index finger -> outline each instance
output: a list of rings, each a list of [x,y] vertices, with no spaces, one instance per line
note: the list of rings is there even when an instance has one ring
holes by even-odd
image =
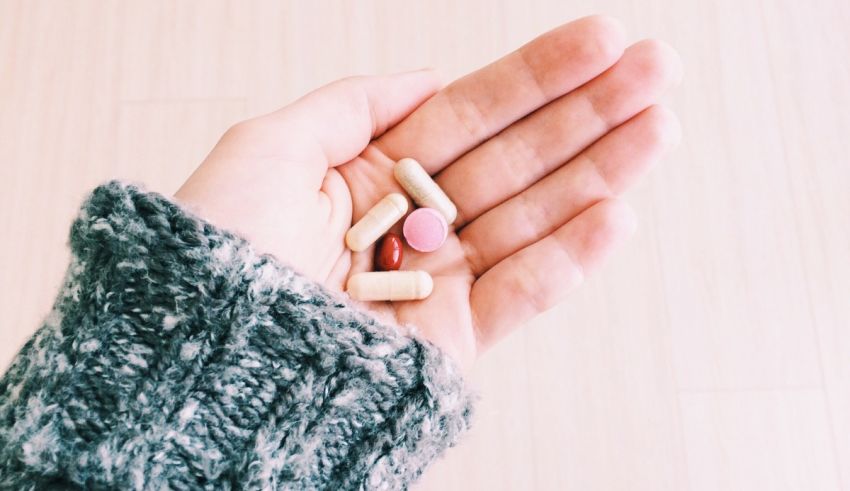
[[[614,64],[624,51],[625,41],[622,29],[617,21],[603,16],[591,16],[574,21],[546,33],[504,57],[454,82],[442,90],[375,142],[375,146],[394,161],[406,156],[415,157],[432,174],[436,173],[454,160],[512,123],[551,101],[582,85]]]

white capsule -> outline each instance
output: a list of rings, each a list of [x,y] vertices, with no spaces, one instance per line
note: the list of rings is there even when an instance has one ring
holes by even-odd
[[[345,238],[346,244],[352,251],[359,252],[365,250],[402,218],[408,209],[408,201],[404,196],[398,193],[391,193],[377,203],[355,224],[347,231]]]
[[[398,182],[419,206],[432,208],[443,214],[449,224],[453,223],[457,215],[457,210],[455,205],[445,193],[418,162],[411,158],[403,158],[394,165],[394,176]]]
[[[346,289],[352,299],[364,301],[394,301],[423,299],[429,296],[433,289],[433,281],[430,275],[424,271],[389,271],[385,272],[367,272],[355,274],[349,278]]]

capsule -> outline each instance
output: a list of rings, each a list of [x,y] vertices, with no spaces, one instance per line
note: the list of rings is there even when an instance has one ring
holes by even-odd
[[[378,248],[377,246],[374,261],[377,269],[384,271],[392,271],[400,269],[403,256],[403,247],[401,239],[395,233],[387,233],[382,240]]]
[[[419,206],[432,208],[440,212],[445,217],[448,224],[453,223],[457,216],[457,208],[445,193],[429,175],[425,169],[415,160],[411,158],[403,158],[394,165],[394,175],[397,181]]]
[[[346,289],[352,299],[364,301],[395,301],[423,299],[429,296],[433,289],[433,281],[430,275],[424,271],[388,271],[384,272],[367,272],[355,274],[349,278]]]
[[[407,198],[398,193],[391,193],[377,203],[355,224],[346,232],[345,242],[352,251],[359,252],[364,250],[372,244],[404,216],[408,208]]]

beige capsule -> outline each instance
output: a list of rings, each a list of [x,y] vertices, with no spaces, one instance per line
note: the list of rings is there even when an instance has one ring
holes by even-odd
[[[345,242],[352,251],[359,252],[365,250],[386,232],[405,215],[408,209],[408,201],[404,196],[398,193],[391,193],[377,203],[355,224],[346,232]]]
[[[433,281],[430,275],[424,271],[388,271],[384,272],[367,272],[355,274],[349,278],[346,289],[352,299],[364,301],[395,301],[423,299],[429,296],[433,289]]]
[[[449,224],[453,223],[457,216],[457,207],[427,172],[414,158],[403,158],[394,165],[394,175],[397,181],[419,206],[432,208],[443,214]]]

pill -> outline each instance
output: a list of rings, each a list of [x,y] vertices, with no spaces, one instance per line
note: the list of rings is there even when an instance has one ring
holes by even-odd
[[[414,249],[421,252],[431,252],[439,248],[444,242],[447,236],[448,230],[448,224],[442,214],[431,208],[418,208],[408,215],[403,226],[403,234],[408,244]]]
[[[359,252],[364,250],[372,244],[404,216],[408,208],[407,198],[398,193],[391,193],[377,203],[355,224],[346,232],[345,242],[352,251]]]
[[[389,301],[422,299],[428,297],[433,289],[433,281],[430,275],[424,271],[387,271],[383,272],[367,272],[355,274],[349,278],[346,289],[352,299],[366,301]]]
[[[448,224],[453,223],[457,215],[457,208],[445,193],[418,162],[411,158],[403,158],[394,165],[394,175],[397,181],[419,206],[432,208],[442,213]]]
[[[379,247],[376,248],[376,252],[374,260],[377,269],[384,271],[392,271],[400,269],[403,255],[403,245],[401,240],[395,233],[387,233],[383,238]]]

